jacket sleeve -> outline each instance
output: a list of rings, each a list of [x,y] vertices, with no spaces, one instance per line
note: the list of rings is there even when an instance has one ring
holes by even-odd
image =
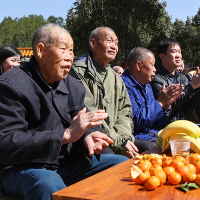
[[[29,124],[26,118],[31,118],[29,117],[23,102],[24,100],[15,89],[14,87],[5,81],[0,81],[0,113],[1,111],[0,120],[0,163],[5,165],[27,163],[33,162],[38,163],[43,163],[54,164],[58,157],[61,147],[64,130],[65,129],[57,127],[55,130],[42,131],[38,131],[37,129],[31,129]]]
[[[185,76],[181,76],[182,82],[181,80],[181,85],[182,83],[184,87],[183,94],[183,95],[178,98],[172,105],[172,109],[175,110],[177,110],[180,106],[184,105],[187,101],[194,96],[195,92],[191,85],[188,81],[188,80]],[[151,82],[150,84],[151,84],[155,98],[156,100],[158,97],[158,95],[164,83],[167,88],[169,86],[168,81],[164,81],[163,78],[164,77],[161,77],[158,73]],[[169,83],[172,84],[174,83]]]
[[[159,126],[163,124],[163,123],[169,118],[164,115],[162,107],[160,105],[157,100],[156,101],[154,97],[151,88],[151,86],[149,85],[147,93],[149,101],[150,102],[148,102],[142,98],[140,93],[136,88],[131,86],[125,81],[125,84],[127,88],[131,102],[132,106],[133,116],[134,127],[136,131],[137,130],[143,129],[152,125]]]
[[[133,142],[134,144],[135,139],[133,134],[134,130],[134,126],[132,118],[132,111],[130,99],[125,85],[124,84],[122,80],[122,84],[121,97],[119,100],[119,105],[118,109],[117,118],[113,127],[109,130],[110,132],[110,137],[113,138],[114,141],[113,148],[116,153],[122,153],[120,152],[124,149],[124,145],[123,145],[126,140],[129,140]]]

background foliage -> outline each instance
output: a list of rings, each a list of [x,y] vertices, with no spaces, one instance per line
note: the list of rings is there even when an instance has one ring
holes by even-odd
[[[161,40],[167,37],[172,37],[176,39],[180,42],[182,49],[183,57],[185,61],[190,61],[194,67],[200,65],[199,61],[200,53],[200,7],[197,11],[197,14],[192,18],[188,17],[186,22],[179,20],[177,20],[172,24],[171,19],[165,9],[166,5],[166,1],[161,3],[157,0],[81,0],[77,0],[72,8],[67,12],[67,17],[65,20],[61,17],[50,16],[45,20],[42,15],[31,15],[20,18],[13,19],[10,17],[5,17],[0,24],[0,46],[7,44],[11,44],[17,47],[31,47],[31,40],[35,31],[42,25],[49,23],[56,23],[66,28],[71,33],[75,44],[74,51],[76,58],[89,51],[88,39],[92,30],[100,26],[107,26],[113,28],[119,40],[119,51],[117,57],[111,64],[116,65],[121,65],[121,63],[126,61],[128,55],[132,48],[139,46],[145,47],[153,51],[157,58],[156,51],[156,46]],[[156,66],[160,65],[156,62]]]

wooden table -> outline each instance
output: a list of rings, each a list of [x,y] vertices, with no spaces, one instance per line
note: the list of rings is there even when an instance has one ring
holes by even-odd
[[[171,185],[170,183],[166,182],[163,186],[159,187],[152,191],[148,191],[144,186],[138,185],[133,182],[130,176],[130,169],[133,164],[133,160],[131,159],[126,161],[99,173],[86,179],[76,183],[72,185],[53,194],[53,200],[114,200],[180,200],[193,200],[200,199],[200,189],[193,190],[186,193],[175,189],[175,185]],[[160,153],[162,148],[156,147],[144,153]]]

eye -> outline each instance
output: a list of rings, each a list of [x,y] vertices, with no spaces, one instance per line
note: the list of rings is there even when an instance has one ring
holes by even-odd
[[[110,39],[106,39],[106,43],[107,42],[111,43],[113,41]]]

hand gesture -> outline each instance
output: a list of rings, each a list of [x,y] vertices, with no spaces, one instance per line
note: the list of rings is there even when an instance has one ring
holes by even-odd
[[[122,156],[123,155],[129,158],[133,158],[135,154],[136,156],[138,153],[137,154],[138,150],[137,147],[129,140],[128,139],[127,143],[122,152]]]
[[[99,110],[88,112],[86,112],[86,108],[83,108],[73,119],[71,124],[66,130],[64,133],[63,139],[63,143],[61,144],[68,144],[66,143],[76,142],[85,132],[85,131],[91,127],[100,125],[101,124],[103,123],[100,120],[106,119],[108,115],[104,110]]]
[[[198,88],[200,85],[200,75],[199,66],[198,68],[197,66],[196,71],[193,76],[191,82],[192,83],[190,83],[193,88],[194,89]]]
[[[85,145],[88,149],[89,151],[89,155],[91,156],[95,154],[93,153],[99,154],[105,149],[103,148],[110,146],[108,145],[113,143],[112,139],[108,137],[108,136],[103,133],[96,131],[97,132],[93,132],[86,136],[84,140]]]
[[[161,106],[162,107],[166,109],[169,109],[172,103],[184,93],[182,92],[184,89],[183,85],[177,84],[173,84],[171,85],[166,88],[164,84],[163,86],[160,92],[159,92],[157,100]]]

